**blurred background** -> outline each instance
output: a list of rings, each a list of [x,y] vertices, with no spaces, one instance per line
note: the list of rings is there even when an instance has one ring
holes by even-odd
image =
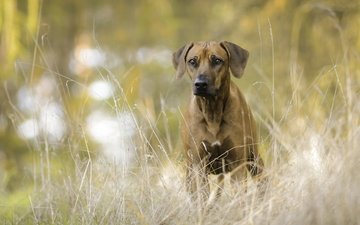
[[[188,42],[195,40],[229,40],[250,51],[250,57],[244,77],[235,81],[246,96],[258,122],[261,143],[264,150],[271,140],[267,127],[276,122],[280,128],[284,118],[292,121],[293,126],[283,128],[299,138],[308,125],[321,128],[330,110],[346,106],[336,102],[348,95],[346,90],[359,94],[360,6],[357,1],[344,0],[314,1],[265,0],[245,1],[210,1],[141,0],[137,1],[57,0],[46,1],[36,0],[0,0],[0,213],[7,212],[9,206],[28,207],[28,196],[40,182],[50,181],[45,177],[59,177],[62,172],[76,167],[75,159],[92,159],[105,158],[125,169],[135,167],[137,159],[143,157],[150,161],[154,154],[164,152],[177,162],[182,163],[181,145],[178,131],[182,116],[182,112],[191,93],[188,79],[176,80],[171,61],[172,53]],[[354,95],[349,101],[357,101]]]

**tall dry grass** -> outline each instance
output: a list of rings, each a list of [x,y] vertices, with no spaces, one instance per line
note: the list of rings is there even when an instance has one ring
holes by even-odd
[[[260,183],[249,178],[242,183],[231,183],[227,178],[221,196],[214,201],[200,202],[195,198],[202,193],[196,193],[192,197],[185,189],[184,176],[185,164],[181,156],[181,146],[170,144],[171,130],[168,126],[166,112],[162,111],[160,116],[146,108],[136,109],[126,102],[126,95],[113,75],[103,79],[111,80],[119,95],[114,97],[114,112],[119,113],[125,110],[130,112],[135,123],[136,133],[134,140],[133,157],[134,163],[121,166],[102,157],[95,157],[88,144],[88,138],[84,129],[80,129],[82,140],[70,139],[65,145],[68,150],[65,154],[61,154],[61,160],[68,159],[63,165],[58,165],[57,155],[50,154],[47,143],[33,143],[37,146],[46,146],[34,153],[34,191],[28,200],[31,206],[28,211],[17,215],[10,220],[3,219],[4,224],[197,224],[360,224],[360,148],[360,103],[358,99],[360,92],[360,75],[358,67],[359,61],[356,57],[349,59],[346,55],[341,63],[327,67],[315,78],[307,82],[298,66],[294,66],[289,75],[289,81],[278,80],[273,68],[270,80],[264,79],[263,85],[267,87],[271,96],[271,103],[263,102],[264,94],[256,91],[257,84],[245,94],[253,110],[261,133],[259,141],[261,153],[265,160],[264,182]],[[155,126],[162,117],[165,134],[165,138]],[[275,89],[280,84],[290,86],[291,92]],[[117,99],[124,99],[124,104],[118,106]],[[272,49],[273,67],[275,67],[274,49]],[[178,121],[183,119],[179,110]]]
[[[70,153],[68,158],[74,166],[70,167],[52,166],[50,157],[39,156],[38,170],[42,176],[35,177],[35,187],[33,195],[29,196],[31,207],[29,211],[7,222],[17,224],[328,224],[360,224],[360,210],[360,150],[360,102],[357,100],[360,88],[358,71],[346,68],[348,64],[329,67],[308,86],[302,79],[300,73],[297,80],[291,84],[293,92],[285,98],[279,96],[276,101],[278,119],[273,118],[275,110],[260,100],[262,97],[250,91],[247,96],[254,109],[257,121],[267,131],[261,135],[260,144],[266,163],[265,174],[267,182],[260,184],[250,178],[246,182],[234,184],[227,181],[221,196],[207,204],[200,204],[184,190],[184,164],[182,160],[167,153],[169,147],[158,138],[162,151],[152,151],[149,139],[149,133],[143,127],[151,127],[151,135],[156,136],[158,131],[150,123],[146,115],[131,111],[137,123],[137,138],[134,162],[131,166],[120,166],[101,157],[94,158],[87,146],[79,147],[73,143],[67,143]],[[71,153],[75,147],[89,155],[85,159]],[[85,132],[82,141],[87,142]],[[182,151],[179,146],[175,151]],[[43,154],[48,154],[44,149]]]

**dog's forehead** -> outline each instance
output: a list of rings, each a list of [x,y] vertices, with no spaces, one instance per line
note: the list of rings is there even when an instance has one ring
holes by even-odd
[[[214,55],[219,56],[225,59],[227,56],[227,54],[224,48],[217,42],[212,41],[210,42],[198,42],[194,43],[193,47],[189,50],[188,55],[189,57],[198,56],[209,56]]]

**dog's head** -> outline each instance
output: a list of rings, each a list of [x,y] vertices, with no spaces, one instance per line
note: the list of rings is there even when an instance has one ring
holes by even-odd
[[[222,84],[228,79],[230,70],[235,77],[240,78],[244,71],[249,55],[248,51],[233,43],[225,41],[221,42],[215,42],[200,42],[187,44],[173,54],[173,64],[176,70],[176,77],[179,78],[183,76],[187,71],[193,83],[193,91],[194,95],[206,97],[211,96],[216,96]]]

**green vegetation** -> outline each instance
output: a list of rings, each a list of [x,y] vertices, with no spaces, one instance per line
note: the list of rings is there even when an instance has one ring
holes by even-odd
[[[360,92],[360,4],[355,1],[290,1],[286,0],[226,1],[133,1],[78,1],[0,0],[0,163],[0,224],[357,224],[360,219],[359,188],[360,104],[358,100]],[[189,81],[175,80],[170,53],[191,40],[227,40],[237,43],[250,51],[250,59],[243,78],[235,81],[242,90],[254,112],[260,135],[261,154],[265,157],[267,182],[258,184],[250,179],[245,183],[233,184],[226,180],[224,194],[215,202],[204,205],[192,200],[184,187],[184,164],[181,143],[179,139],[179,124],[183,119],[182,112],[190,95]]]

